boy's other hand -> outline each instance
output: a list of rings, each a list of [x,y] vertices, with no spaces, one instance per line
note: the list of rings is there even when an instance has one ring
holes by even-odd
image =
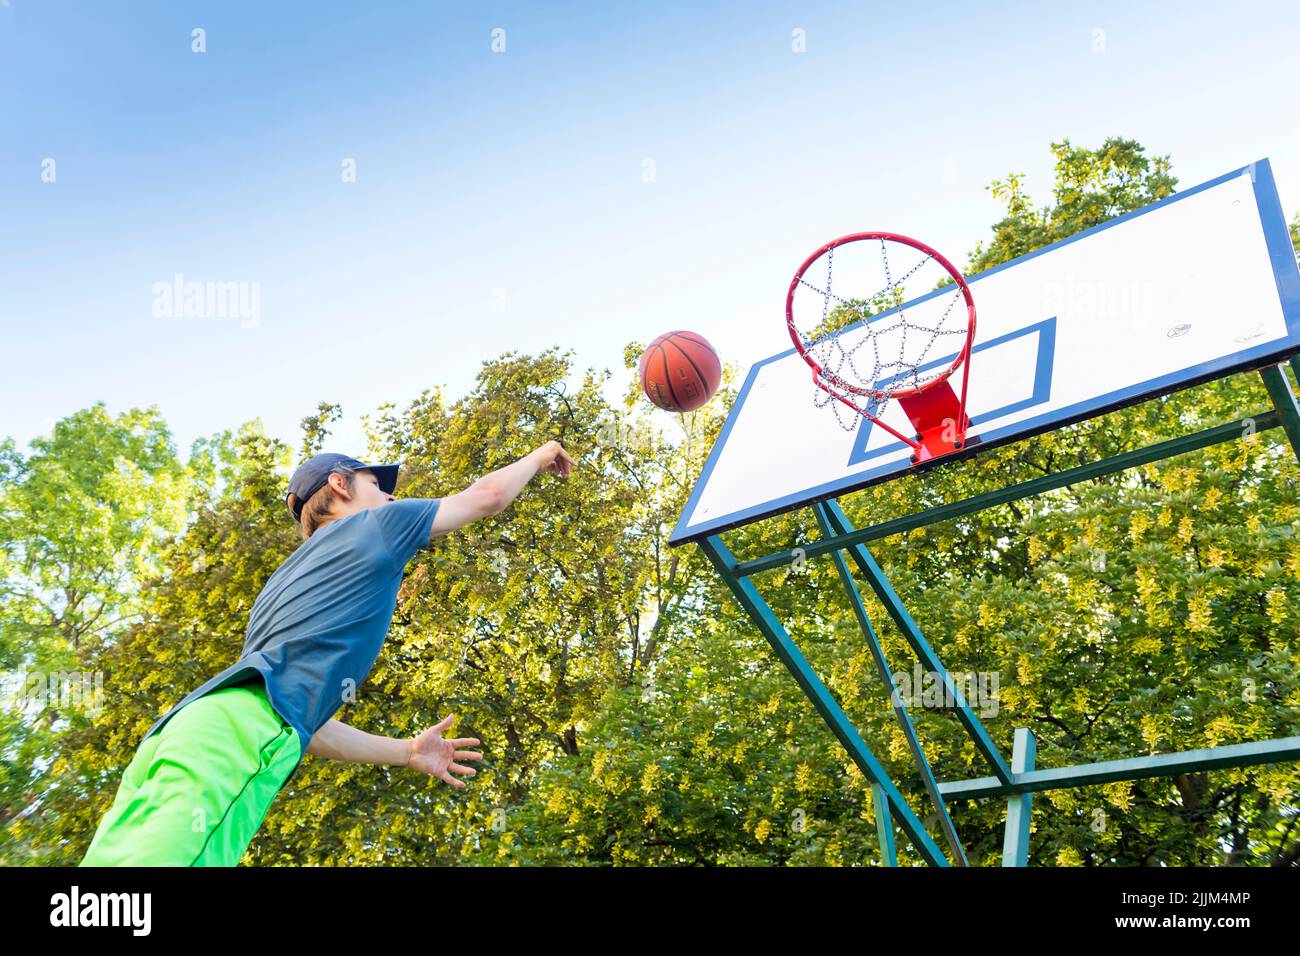
[[[454,713],[411,740],[411,750],[407,766],[438,778],[460,790],[466,786],[465,782],[451,777],[451,772],[462,775],[474,776],[477,772],[474,768],[455,762],[461,760],[474,761],[483,759],[481,753],[460,748],[480,746],[480,740],[475,738],[463,738],[443,739],[442,732],[454,721]]]

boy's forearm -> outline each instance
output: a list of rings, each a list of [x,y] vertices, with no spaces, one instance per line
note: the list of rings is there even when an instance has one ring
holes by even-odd
[[[480,481],[490,484],[498,490],[504,503],[508,504],[516,498],[532,478],[536,476],[542,465],[542,459],[538,449],[522,458],[483,477]]]
[[[331,719],[317,731],[307,747],[308,753],[327,758],[349,762],[401,766],[407,765],[412,741],[369,734],[336,720]]]

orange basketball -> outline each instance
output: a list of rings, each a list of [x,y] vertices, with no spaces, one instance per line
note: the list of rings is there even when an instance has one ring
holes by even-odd
[[[681,330],[663,334],[655,338],[642,354],[639,364],[642,388],[649,400],[658,407],[673,412],[693,411],[708,402],[720,385],[722,372],[719,356],[705,338],[695,333]]]

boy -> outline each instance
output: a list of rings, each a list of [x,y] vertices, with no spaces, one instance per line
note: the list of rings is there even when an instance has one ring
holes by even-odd
[[[398,465],[368,465],[339,454],[320,453],[300,466],[291,479],[285,504],[301,527],[304,543],[272,574],[253,604],[241,659],[185,697],[151,727],[126,770],[112,806],[99,825],[80,866],[236,865],[279,791],[301,763],[304,752],[338,760],[412,767],[462,789],[466,783],[450,775],[473,776],[477,771],[459,761],[479,761],[478,738],[442,738],[454,714],[408,741],[371,735],[330,718],[367,677],[388,632],[405,564],[434,538],[504,510],[540,470],[566,477],[576,462],[552,440],[516,462],[480,478],[464,491],[441,499],[394,499]]]

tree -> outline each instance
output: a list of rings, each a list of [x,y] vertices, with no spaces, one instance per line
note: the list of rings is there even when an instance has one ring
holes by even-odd
[[[50,434],[30,442],[31,455],[21,455],[11,438],[0,444],[0,663],[16,677],[11,706],[0,712],[0,820],[5,826],[0,852],[6,860],[22,860],[37,851],[17,835],[12,822],[21,818],[28,831],[46,824],[42,795],[48,785],[48,754],[56,750],[62,729],[85,722],[98,694],[91,667],[86,667],[89,647],[123,633],[141,614],[139,581],[157,572],[168,538],[183,528],[190,477],[178,461],[167,430],[155,408],[110,416],[101,403],[56,422]]]
[[[1173,194],[1177,181],[1172,174],[1169,155],[1147,158],[1145,148],[1135,141],[1112,136],[1097,150],[1073,147],[1068,139],[1050,145],[1055,158],[1054,203],[1037,209],[1024,190],[1023,173],[1011,173],[989,186],[994,196],[1006,205],[1006,216],[993,226],[993,237],[987,245],[979,241],[969,258],[968,272],[977,273]]]
[[[124,769],[152,723],[184,695],[237,658],[254,598],[274,569],[301,543],[283,507],[283,472],[290,450],[264,435],[258,422],[244,426],[234,438],[227,433],[197,443],[191,459],[201,475],[209,479],[220,471],[224,489],[219,495],[208,481],[200,481],[189,506],[195,510],[192,522],[169,541],[160,566],[140,591],[140,614],[121,632],[104,633],[82,647],[83,668],[103,674],[103,711],[92,721],[76,721],[62,735],[58,754],[44,783],[42,798],[45,814],[43,821],[24,821],[14,829],[52,854],[51,862],[74,864],[83,854],[99,821],[110,805]]]

